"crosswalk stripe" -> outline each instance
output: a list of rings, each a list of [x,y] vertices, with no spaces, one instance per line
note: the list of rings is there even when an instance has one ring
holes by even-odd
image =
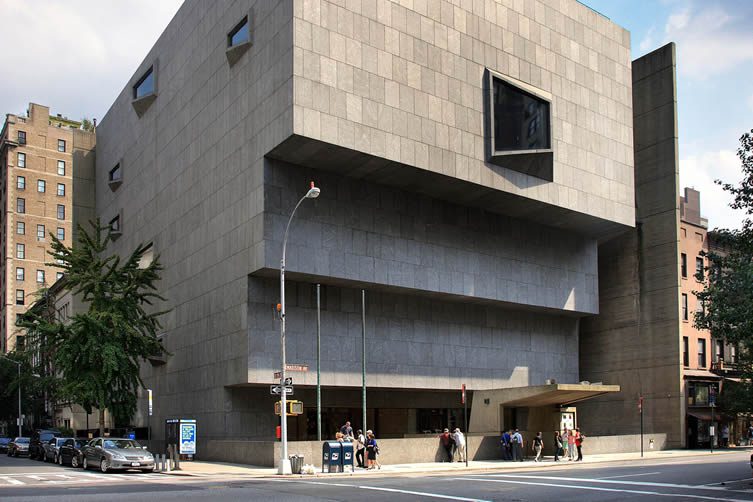
[[[9,484],[20,485],[24,484],[23,482],[12,478],[6,477],[0,477],[0,479],[1,479],[8,482]]]

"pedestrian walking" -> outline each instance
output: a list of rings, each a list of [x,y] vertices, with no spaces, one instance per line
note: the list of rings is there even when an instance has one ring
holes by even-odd
[[[466,453],[465,451],[466,447],[466,442],[464,434],[460,430],[459,428],[456,428],[453,435],[455,446],[454,454],[456,458],[456,461],[461,462],[465,461],[465,457]]]
[[[572,461],[576,459],[575,440],[575,431],[572,429],[565,429],[566,436],[567,440],[568,452],[568,461]]]
[[[364,435],[362,430],[358,430],[356,440],[356,458],[357,464],[359,468],[365,468],[365,457],[366,439]]]
[[[541,458],[542,452],[544,445],[542,434],[542,432],[538,432],[534,439],[532,444],[532,448],[535,454],[534,462],[540,462]]]
[[[379,452],[379,448],[373,432],[368,431],[368,438],[366,447],[367,453],[367,469],[381,468],[381,466],[378,462],[377,457]]]
[[[728,424],[726,424],[722,427],[721,432],[721,438],[722,442],[721,446],[725,448],[729,447],[729,440],[730,428]]]
[[[454,440],[447,427],[443,432],[440,436],[440,441],[447,457],[447,462],[453,462],[453,452]]]
[[[511,440],[512,440],[510,431],[506,431],[503,432],[501,440],[502,448],[502,456],[504,461],[512,461],[512,449]]]
[[[575,443],[577,450],[577,460],[575,461],[581,461],[583,460],[582,453],[582,444],[585,437],[585,436],[581,434],[579,428],[575,428]]]
[[[512,436],[512,453],[513,461],[523,462],[524,458],[523,447],[523,440],[522,436],[516,427]]]
[[[554,444],[555,448],[554,459],[555,462],[559,461],[559,458],[562,453],[563,446],[562,437],[559,431],[554,431]]]

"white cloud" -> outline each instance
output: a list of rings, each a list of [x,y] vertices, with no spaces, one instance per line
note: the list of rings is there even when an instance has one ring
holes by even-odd
[[[684,187],[693,187],[701,191],[701,214],[709,220],[709,228],[738,228],[744,216],[743,212],[731,209],[728,204],[732,199],[728,193],[723,191],[721,187],[714,183],[714,179],[720,179],[724,182],[736,184],[742,177],[740,161],[734,150],[720,150],[711,152],[704,152],[698,155],[692,155],[680,159],[680,186],[681,192]]]
[[[752,4],[733,0],[718,0],[709,2],[701,2],[681,7],[670,15],[665,26],[664,42],[676,41],[679,55],[678,68],[681,75],[700,78],[705,78],[731,70],[738,66],[753,63],[753,31],[749,29],[753,18]]]
[[[639,45],[639,50],[641,54],[646,53],[654,49],[656,45],[655,40],[655,32],[656,30],[654,26],[649,28],[649,29]]]
[[[92,0],[39,0],[32,2],[17,0],[0,0],[0,29],[6,42],[4,53],[4,74],[0,82],[0,114],[23,112],[30,101],[51,106],[51,111],[75,118],[83,116],[102,117],[175,13],[183,0],[131,0],[127,2]]]

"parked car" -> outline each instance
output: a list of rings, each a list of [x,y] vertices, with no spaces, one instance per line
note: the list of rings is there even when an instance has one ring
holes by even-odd
[[[96,438],[84,447],[82,453],[82,465],[85,470],[91,467],[98,467],[102,473],[117,469],[136,469],[146,472],[151,472],[154,467],[154,456],[135,440],[123,438]]]
[[[54,437],[47,442],[43,444],[43,460],[46,462],[50,462],[59,463],[58,461],[59,449],[67,439],[73,439],[71,438]]]
[[[28,455],[29,450],[30,438],[26,437],[16,437],[13,441],[9,443],[8,447],[7,456],[13,456],[18,457],[24,455]]]
[[[57,463],[60,465],[70,465],[75,468],[82,466],[82,451],[89,441],[88,439],[80,439],[67,438],[59,448],[59,451]]]
[[[44,444],[48,442],[53,438],[62,436],[62,433],[56,429],[38,429],[33,432],[29,445],[29,455],[30,459],[44,460]]]
[[[1,437],[0,438],[0,453],[7,453],[9,444],[12,440],[11,438]]]

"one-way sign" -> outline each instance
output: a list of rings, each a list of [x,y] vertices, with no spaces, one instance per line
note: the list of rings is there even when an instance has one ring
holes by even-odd
[[[271,385],[270,388],[270,394],[273,395],[278,395],[282,394],[282,390],[280,386],[281,385]],[[293,386],[291,385],[285,385],[284,390],[286,395],[293,395],[294,391],[293,390]]]

